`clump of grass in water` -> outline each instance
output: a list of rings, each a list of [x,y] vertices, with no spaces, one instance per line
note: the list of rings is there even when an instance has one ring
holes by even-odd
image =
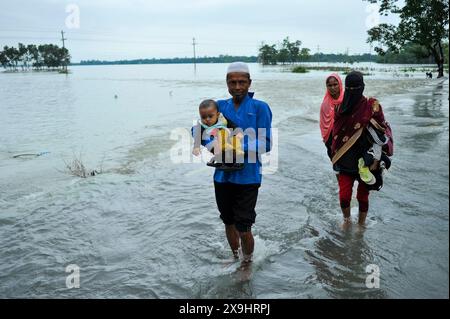
[[[81,177],[82,178],[86,178],[90,176],[94,176],[103,173],[103,158],[98,171],[97,169],[92,170],[88,170],[84,164],[82,158],[81,154],[77,157],[74,153],[74,158],[69,162],[63,159],[64,164],[66,169],[63,173],[68,173],[73,176]]]
[[[351,68],[347,67],[337,66],[305,66],[305,69],[310,70],[324,71],[339,72],[351,71]]]
[[[309,72],[308,69],[302,66],[297,66],[293,68],[292,71],[294,73],[305,73]]]
[[[325,71],[337,72],[341,72],[345,75],[346,75],[352,71],[353,71],[353,69],[349,67],[345,66],[298,66],[292,69],[293,74],[294,73],[306,73],[310,71],[310,70]],[[362,69],[358,69],[363,75],[367,76],[374,75],[368,71],[373,71],[373,69],[365,68],[360,68]]]

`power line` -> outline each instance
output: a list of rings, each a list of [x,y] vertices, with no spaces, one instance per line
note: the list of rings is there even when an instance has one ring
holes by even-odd
[[[187,42],[154,42],[138,40],[113,40],[97,38],[83,38],[71,37],[71,41],[90,42],[101,42],[115,44],[115,43],[120,44],[124,43],[129,44],[134,44],[155,45],[183,45],[190,44]],[[57,37],[44,37],[22,36],[19,37],[15,36],[0,36],[0,39],[12,39],[17,41],[30,40],[57,40]]]
[[[117,43],[132,43],[156,45],[186,45],[187,42],[176,39],[167,39],[167,37],[154,37],[155,41],[149,40],[149,37],[141,38],[130,39],[129,37],[119,36],[112,34],[108,35],[95,32],[88,32],[70,31],[70,37],[72,41],[89,41],[94,42]],[[5,40],[12,39],[17,41],[30,40],[56,40],[56,37],[48,36],[41,36],[25,33],[40,32],[40,31],[21,32],[25,34],[15,35],[2,35],[6,30],[0,30],[0,38]],[[232,41],[209,41],[200,43],[204,46],[212,46],[225,45],[233,47],[251,47],[253,48],[258,47],[258,44],[250,44],[246,42]],[[9,30],[8,33],[15,32],[20,32],[19,30]],[[44,31],[40,33],[54,33],[54,31],[50,32]],[[170,41],[161,41],[161,38],[166,39]],[[69,32],[65,31],[65,35]],[[200,44],[197,41],[196,45]]]

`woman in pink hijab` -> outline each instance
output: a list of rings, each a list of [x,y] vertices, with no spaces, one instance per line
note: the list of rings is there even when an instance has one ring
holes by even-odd
[[[326,82],[326,86],[327,90],[322,103],[320,111],[320,126],[322,138],[324,143],[327,148],[327,153],[331,160],[331,156],[332,132],[333,128],[335,107],[341,104],[344,96],[344,91],[341,79],[337,73],[333,73],[327,77]]]

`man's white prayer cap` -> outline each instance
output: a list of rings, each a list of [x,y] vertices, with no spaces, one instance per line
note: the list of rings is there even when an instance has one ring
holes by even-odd
[[[249,68],[247,64],[243,62],[234,62],[229,65],[227,70],[227,74],[232,73],[238,72],[239,73],[245,73],[250,74]]]

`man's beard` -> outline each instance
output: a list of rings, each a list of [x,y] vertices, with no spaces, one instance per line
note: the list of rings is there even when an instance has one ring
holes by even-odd
[[[233,100],[236,102],[241,102],[244,98],[246,94],[244,93],[242,94],[237,94],[233,95]]]

